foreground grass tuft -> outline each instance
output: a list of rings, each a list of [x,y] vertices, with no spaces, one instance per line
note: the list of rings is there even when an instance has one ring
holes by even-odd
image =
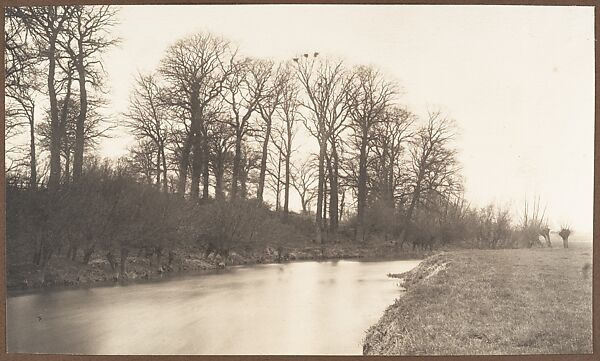
[[[424,355],[511,354],[566,353],[592,353],[592,281],[590,276],[592,255],[591,245],[575,245],[568,249],[551,248],[537,249],[485,250],[458,251],[436,255],[426,260],[414,270],[404,275],[393,275],[403,279],[403,285],[409,290],[388,309],[378,323],[370,328],[364,341],[363,352],[368,355]]]

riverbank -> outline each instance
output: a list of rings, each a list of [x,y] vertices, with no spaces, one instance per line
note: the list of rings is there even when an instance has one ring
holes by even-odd
[[[61,255],[52,258],[44,270],[30,263],[8,265],[7,289],[11,291],[51,288],[105,285],[118,282],[123,283],[159,279],[169,276],[189,274],[202,274],[209,273],[232,266],[289,262],[308,260],[363,259],[421,259],[433,253],[400,249],[392,244],[384,242],[364,244],[353,242],[343,242],[332,244],[318,245],[311,242],[296,246],[258,246],[232,250],[226,258],[212,252],[207,255],[205,250],[191,247],[173,249],[170,261],[168,255],[164,255],[159,259],[155,256],[144,256],[142,251],[132,253],[127,262],[125,277],[119,277],[118,269],[113,269],[103,252],[96,252],[85,266],[79,259],[75,261]]]
[[[574,243],[569,249],[551,248],[455,251],[433,255],[409,272],[395,276],[401,279],[401,285],[407,289],[406,293],[387,309],[381,319],[369,329],[363,344],[363,354],[368,355],[460,355],[503,354],[545,354],[592,353],[592,281],[591,274],[592,252],[591,243]]]

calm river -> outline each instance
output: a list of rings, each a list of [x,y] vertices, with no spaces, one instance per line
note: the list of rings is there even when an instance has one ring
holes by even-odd
[[[408,271],[420,261],[380,261],[376,262],[335,261],[331,262],[304,262],[231,268],[227,271],[211,275],[172,278],[164,281],[118,286],[38,292],[11,296],[7,302],[7,352],[73,353],[92,354],[361,354],[364,332],[379,319],[387,307],[400,295],[397,280],[388,278],[385,274]]]

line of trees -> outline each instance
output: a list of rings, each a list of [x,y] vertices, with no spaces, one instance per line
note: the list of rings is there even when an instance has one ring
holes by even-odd
[[[165,208],[174,197],[191,204],[219,203],[226,210],[228,205],[254,204],[257,209],[273,208],[283,224],[290,222],[290,194],[297,192],[304,217],[312,217],[315,241],[323,243],[347,239],[363,242],[378,239],[425,248],[440,242],[477,240],[493,247],[515,245],[509,213],[491,208],[475,210],[464,201],[460,171],[455,147],[456,126],[453,120],[438,110],[419,117],[400,103],[400,86],[373,66],[355,65],[314,52],[302,54],[281,62],[244,56],[232,42],[206,31],[184,37],[167,48],[156,70],[137,75],[127,111],[119,115],[121,123],[135,138],[135,144],[118,164],[98,173],[95,159],[94,146],[115,125],[101,116],[100,108],[106,105],[102,54],[120,41],[112,35],[119,14],[113,6],[69,6],[5,7],[6,138],[29,130],[28,149],[8,149],[24,161],[6,165],[7,178],[30,190],[43,189],[51,198],[62,191],[78,192],[87,168],[86,184],[100,192],[118,177],[155,190],[151,194],[132,184],[130,196],[165,194]],[[137,228],[152,229],[155,219],[133,218],[130,206],[117,206],[107,208],[106,223],[130,222],[137,229],[125,232],[133,237],[152,234]],[[49,105],[42,120],[35,119],[37,99],[46,98]],[[77,207],[63,204],[76,224],[85,202],[79,202]],[[311,138],[318,147],[316,153],[307,155],[305,140]],[[48,162],[39,161],[37,145],[48,155]],[[217,231],[221,238],[232,238],[237,231]],[[543,223],[537,222],[534,238],[541,234]],[[97,183],[88,178],[93,174],[101,178]],[[96,246],[83,246],[87,253]]]
[[[344,209],[354,225],[353,239],[365,240],[370,232],[366,216],[373,207],[384,206],[397,215],[392,221],[406,231],[415,215],[433,195],[448,202],[460,195],[460,180],[452,142],[455,132],[454,122],[439,112],[431,112],[421,125],[417,117],[398,103],[398,85],[373,67],[347,65],[342,61],[313,54],[305,54],[283,62],[245,57],[226,39],[207,33],[199,33],[181,39],[167,49],[158,69],[153,73],[139,74],[128,112],[123,116],[138,140],[130,158],[133,168],[139,169],[140,180],[185,197],[202,200],[217,199],[256,198],[260,204],[265,201],[265,189],[273,190],[275,210],[281,210],[284,222],[288,217],[291,191],[296,190],[301,200],[303,212],[314,211],[316,239],[322,242],[337,240]],[[300,128],[317,141],[319,152],[308,159],[291,159],[301,145],[295,142]]]

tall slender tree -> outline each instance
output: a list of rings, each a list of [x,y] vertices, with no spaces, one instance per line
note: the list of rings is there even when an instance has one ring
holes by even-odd
[[[73,5],[69,20],[66,24],[66,37],[60,38],[59,42],[69,56],[76,70],[79,89],[79,112],[76,123],[75,144],[73,164],[73,177],[75,182],[81,177],[83,164],[84,149],[85,125],[88,109],[88,84],[99,88],[102,81],[102,63],[101,54],[110,47],[118,44],[118,39],[112,35],[111,31],[117,23],[117,7],[106,5],[93,6],[89,5]]]

